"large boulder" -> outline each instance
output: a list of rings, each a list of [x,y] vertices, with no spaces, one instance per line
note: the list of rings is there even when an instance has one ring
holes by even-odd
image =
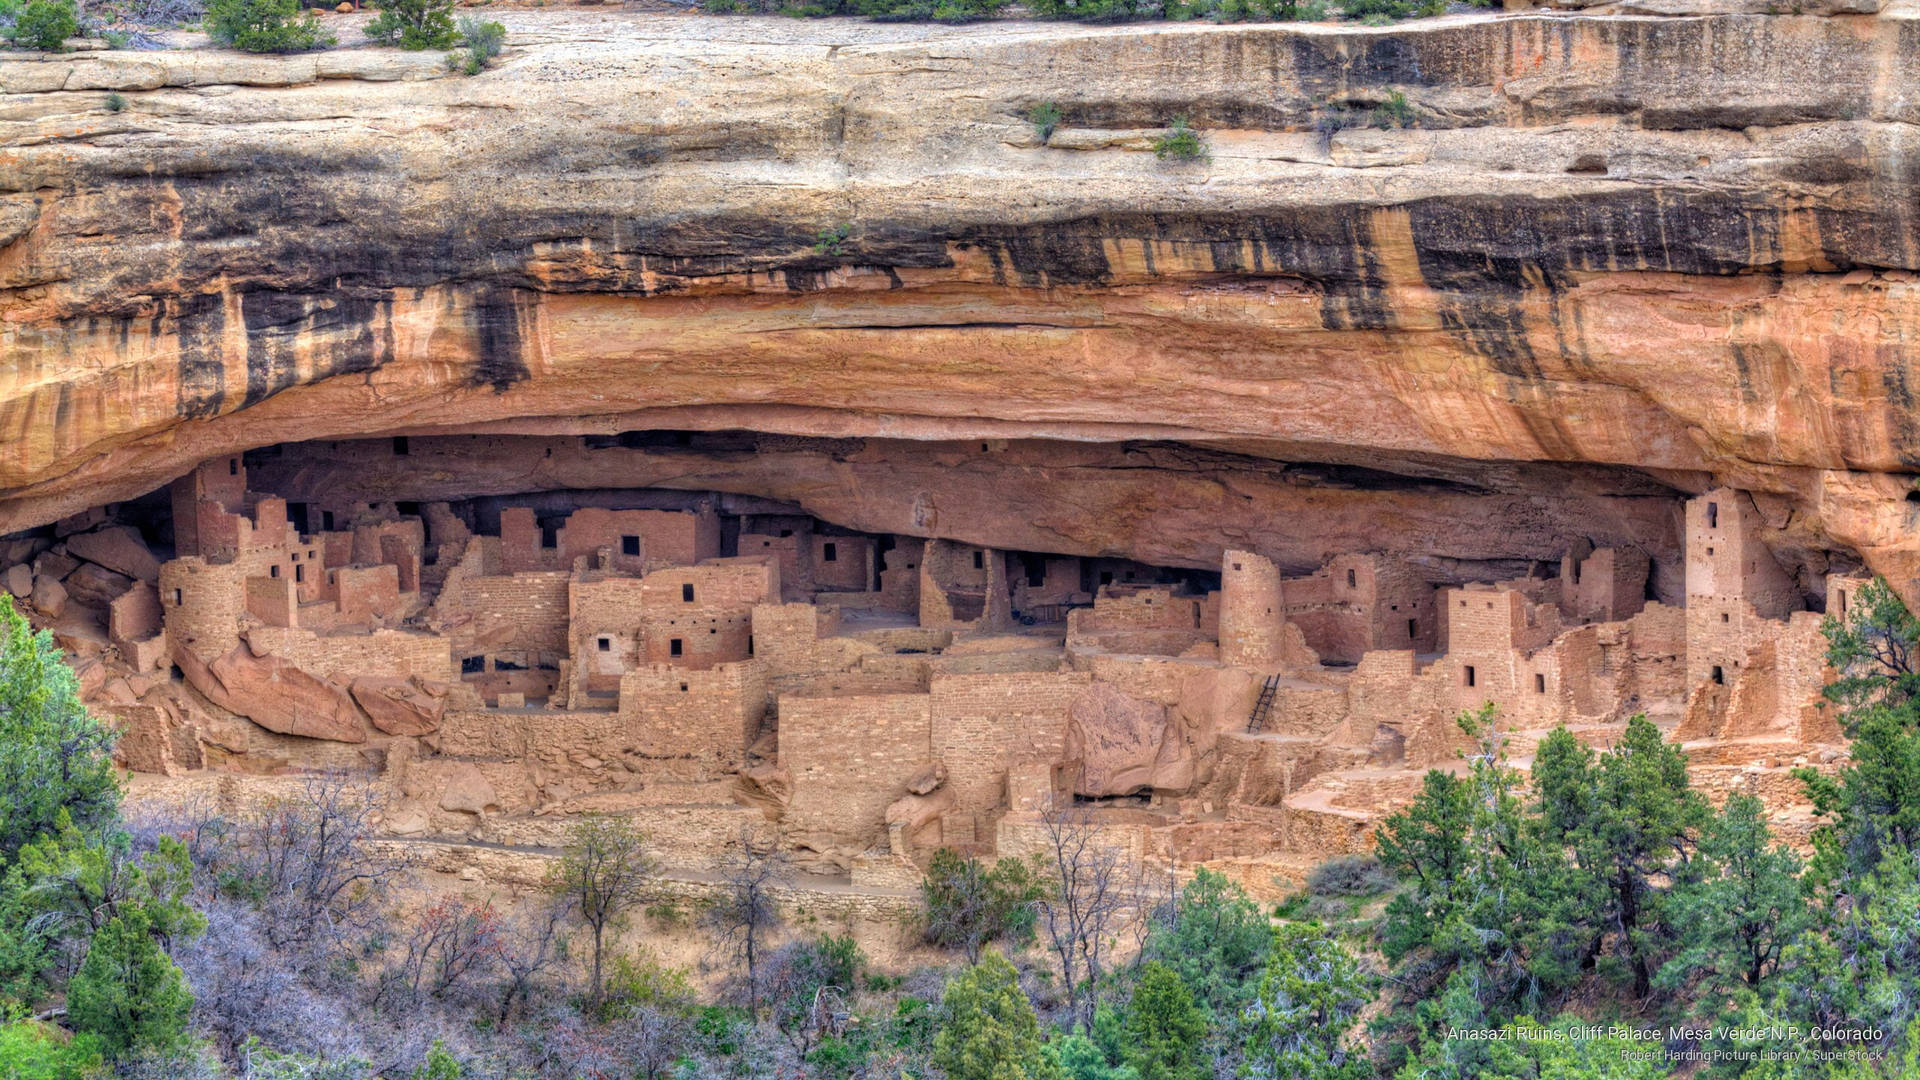
[[[379,730],[391,735],[416,736],[431,734],[437,730],[446,706],[447,685],[418,678],[406,679],[391,677],[362,676],[353,680],[350,687],[351,694]]]
[[[131,578],[147,581],[158,581],[160,563],[147,547],[137,530],[127,526],[113,526],[92,532],[76,534],[67,539],[66,548],[69,554]]]
[[[68,602],[68,594],[61,582],[53,577],[41,575],[36,577],[30,594],[32,606],[48,618],[57,618],[64,613]]]
[[[114,600],[128,591],[135,579],[90,563],[81,566],[66,577],[62,584],[72,602],[95,611],[105,612]]]
[[[0,579],[9,593],[17,598],[24,599],[30,595],[33,583],[33,575],[30,567],[23,563],[10,567]]]
[[[355,743],[366,741],[366,723],[346,689],[337,683],[311,675],[279,656],[256,656],[243,643],[207,665],[186,648],[175,649],[174,660],[189,683],[216,706],[244,716],[260,726],[282,734]]]
[[[456,763],[448,772],[437,804],[442,810],[480,815],[492,809],[498,809],[499,798],[491,782],[472,763]]]
[[[1137,699],[1103,683],[1092,684],[1068,705],[1066,758],[1080,764],[1075,794],[1092,797],[1123,795],[1151,788],[1182,789],[1191,783],[1193,772],[1183,739],[1170,736],[1169,713],[1164,705]]]

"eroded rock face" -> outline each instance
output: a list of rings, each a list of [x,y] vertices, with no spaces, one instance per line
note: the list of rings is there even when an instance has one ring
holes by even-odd
[[[1,393],[0,532],[148,491],[201,459],[265,443],[408,431],[551,434],[673,428],[939,440],[1164,440],[1267,460],[1335,462],[1478,484],[1520,461],[1630,467],[1686,493],[1723,483],[1756,492],[1809,570],[1831,550],[1857,552],[1911,593],[1920,548],[1903,495],[1920,455],[1909,387],[1920,305],[1912,216],[1916,62],[1903,17],[1514,14],[1376,28],[1006,24],[953,28],[644,16],[585,21],[508,12],[510,50],[500,68],[475,79],[437,78],[428,60],[357,50],[281,59],[194,52],[1,61],[0,342],[12,373]],[[1063,543],[1172,563],[1134,546],[1132,520],[1062,507]],[[1367,107],[1403,91],[1422,119],[1408,130],[1318,131],[1330,106]],[[1177,111],[1208,133],[1210,161],[1180,167],[1155,160],[1149,135]],[[1043,99],[1060,103],[1063,127],[1044,144],[1022,115]],[[127,94],[131,108],[101,112],[106,90]]]

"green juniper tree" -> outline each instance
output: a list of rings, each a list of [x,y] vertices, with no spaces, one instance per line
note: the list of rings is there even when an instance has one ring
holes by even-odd
[[[135,1048],[168,1049],[183,1044],[193,1000],[182,973],[156,941],[154,927],[144,908],[134,907],[108,921],[92,938],[85,959],[68,988],[68,1014],[76,1030],[97,1035],[111,1054],[122,1055]]]
[[[1610,892],[1606,919],[1617,932],[1617,943],[1635,995],[1644,998],[1651,990],[1652,975],[1671,929],[1662,919],[1661,902],[1664,896],[1655,882],[1680,875],[1692,841],[1707,817],[1706,804],[1689,786],[1685,755],[1680,748],[1666,743],[1658,730],[1643,714],[1631,717],[1619,745],[1599,757],[1594,773],[1596,784],[1595,817],[1581,839],[1591,847],[1590,862]]]
[[[1361,1009],[1372,999],[1374,981],[1361,970],[1355,957],[1318,923],[1287,923],[1275,929],[1266,969],[1247,1013],[1244,1071],[1252,1080],[1356,1080],[1369,1074],[1366,1055],[1349,1041]]]
[[[1237,1015],[1250,1000],[1271,943],[1271,933],[1267,918],[1245,893],[1222,874],[1201,867],[1175,900],[1171,921],[1155,929],[1147,941],[1142,955],[1171,969],[1191,991],[1196,1003],[1212,1017],[1216,1030]]]
[[[1667,988],[1688,987],[1692,1010],[1705,1017],[1717,1016],[1739,989],[1756,992],[1778,972],[1783,951],[1797,940],[1809,923],[1808,906],[1799,882],[1800,860],[1788,849],[1772,842],[1762,803],[1751,795],[1736,792],[1708,823],[1700,839],[1697,871],[1676,885],[1669,900],[1669,919],[1677,929],[1680,951],[1661,969],[1656,983]]]
[[[1002,857],[990,870],[979,861],[944,848],[934,854],[921,886],[926,939],[935,945],[963,950],[969,964],[978,962],[983,946],[996,940],[1017,946],[1026,944],[1035,936],[1036,904],[1045,894],[1044,886],[1028,862]]]
[[[1193,995],[1177,973],[1163,964],[1149,961],[1141,970],[1128,1005],[1125,1027],[1126,1061],[1142,1080],[1199,1080],[1203,1077],[1202,1050],[1208,1027],[1205,1014],[1194,1002]]]
[[[1888,1037],[1878,1048],[1891,1064],[1916,1051],[1910,1035],[1920,1022],[1920,878],[1920,673],[1920,624],[1886,582],[1877,579],[1855,592],[1845,617],[1829,616],[1823,623],[1829,665],[1839,674],[1825,694],[1841,708],[1840,725],[1851,741],[1847,763],[1831,775],[1810,768],[1797,770],[1820,818],[1805,884],[1813,902],[1811,931],[1782,949],[1765,1014],[1810,1028],[1832,1025],[1880,1028]],[[1769,1065],[1767,1077],[1866,1076],[1869,1066],[1829,1068],[1801,1063]],[[1889,1063],[1883,1075],[1906,1075]]]
[[[58,829],[62,816],[86,835],[98,835],[117,823],[121,791],[109,757],[116,733],[89,714],[80,700],[78,682],[46,631],[35,633],[13,606],[12,597],[0,597],[0,869],[11,864],[25,845]]]
[[[942,1002],[943,1022],[934,1039],[933,1061],[951,1080],[1066,1080],[1066,1075],[1041,1037],[1038,1019],[1011,963],[991,950],[947,985]]]

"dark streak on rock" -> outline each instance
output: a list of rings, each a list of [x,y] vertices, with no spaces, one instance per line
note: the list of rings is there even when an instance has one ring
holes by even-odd
[[[525,293],[502,289],[484,292],[475,299],[469,315],[477,350],[476,366],[469,380],[473,386],[490,386],[497,392],[503,392],[516,383],[529,379],[531,375],[523,354],[524,344],[520,324],[521,311],[525,303]]]

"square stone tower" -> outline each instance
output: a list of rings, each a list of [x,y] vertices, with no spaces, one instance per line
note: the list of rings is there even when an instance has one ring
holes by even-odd
[[[1803,606],[1797,586],[1759,538],[1759,512],[1746,492],[1719,487],[1686,503],[1686,589],[1687,657],[1689,686],[1705,681],[1730,682],[1744,664],[1750,650],[1767,638],[1768,622],[1778,622]]]

